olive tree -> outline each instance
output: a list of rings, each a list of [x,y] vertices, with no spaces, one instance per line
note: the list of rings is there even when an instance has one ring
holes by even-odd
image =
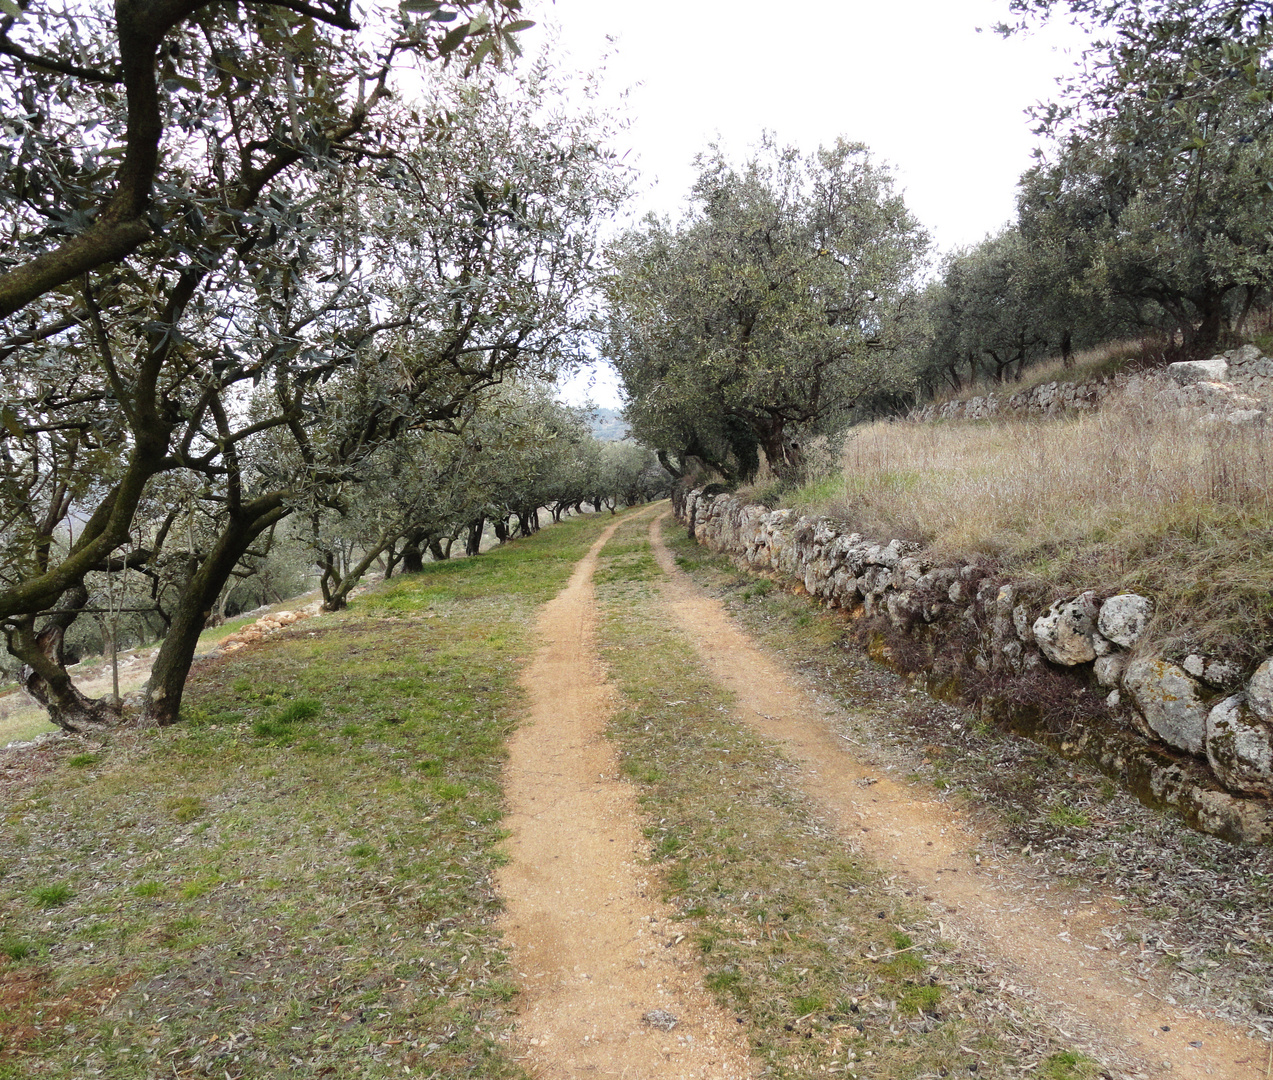
[[[1087,273],[1091,290],[1161,314],[1165,326],[1198,350],[1212,349],[1225,332],[1241,322],[1255,300],[1273,284],[1273,244],[1266,226],[1273,194],[1273,78],[1269,70],[1268,4],[1251,0],[1147,0],[1015,0],[1014,8],[1026,15],[1065,10],[1093,29],[1087,64],[1070,81],[1059,99],[1040,112],[1040,131],[1054,137],[1042,163],[1024,181],[1029,217],[1057,236],[1062,221],[1079,248],[1089,252]]]
[[[841,140],[806,157],[767,138],[757,153],[737,167],[716,147],[699,158],[690,211],[676,227],[654,218],[618,239],[610,249],[606,354],[620,374],[628,401],[626,414],[636,438],[683,461],[694,456],[730,475],[754,473],[760,448],[775,471],[785,475],[800,467],[802,440],[842,416],[864,396],[905,375],[893,362],[901,313],[911,300],[927,241],[894,188],[890,174],[872,161],[865,147]]]
[[[547,65],[535,64],[520,82],[492,74],[481,84],[437,77],[415,105],[377,99],[379,122],[361,139],[334,140],[319,124],[303,151],[268,138],[268,122],[291,128],[289,77],[305,85],[295,61],[283,64],[277,82],[247,85],[256,98],[224,107],[225,128],[214,152],[172,164],[176,210],[160,245],[141,247],[121,265],[75,284],[81,315],[64,325],[45,321],[9,340],[20,393],[6,404],[5,440],[16,485],[8,534],[26,557],[11,564],[12,585],[0,598],[10,648],[31,668],[30,686],[66,726],[110,718],[75,693],[57,655],[58,629],[74,617],[80,580],[109,556],[147,566],[184,539],[162,523],[151,532],[134,528],[134,510],[165,476],[180,474],[205,525],[182,558],[191,569],[154,666],[146,713],[161,724],[175,719],[197,636],[219,594],[261,537],[298,509],[339,496],[379,446],[411,431],[454,429],[470,399],[514,371],[549,376],[570,357],[586,318],[595,220],[623,194],[596,117],[564,108]],[[362,62],[356,48],[333,41],[307,55],[315,84],[296,99],[327,95],[360,115],[378,91],[352,76],[335,89],[324,80]],[[255,156],[273,149],[286,160],[242,206],[213,205],[259,172]],[[402,41],[392,38],[383,63],[401,61]],[[57,526],[73,521],[72,507],[88,521],[78,530]]]

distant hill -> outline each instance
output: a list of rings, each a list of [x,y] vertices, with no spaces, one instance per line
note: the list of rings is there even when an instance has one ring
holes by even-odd
[[[592,433],[599,440],[604,442],[613,441],[621,441],[628,436],[629,429],[627,424],[622,418],[621,410],[598,407],[594,409],[594,415],[592,423]]]

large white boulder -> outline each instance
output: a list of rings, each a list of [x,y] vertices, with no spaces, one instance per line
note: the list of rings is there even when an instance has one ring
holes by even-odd
[[[1136,594],[1127,593],[1110,597],[1101,605],[1098,621],[1099,632],[1106,638],[1125,648],[1131,648],[1144,632],[1153,611],[1152,601]]]
[[[1076,599],[1066,602],[1056,602],[1034,622],[1032,629],[1035,642],[1046,657],[1053,662],[1065,666],[1071,666],[1094,660],[1097,654],[1092,639],[1098,610],[1092,593],[1086,592]]]
[[[1204,753],[1206,745],[1208,707],[1202,699],[1200,685],[1178,666],[1160,659],[1145,658],[1131,661],[1123,675],[1123,684],[1152,732],[1169,745],[1196,754]]]

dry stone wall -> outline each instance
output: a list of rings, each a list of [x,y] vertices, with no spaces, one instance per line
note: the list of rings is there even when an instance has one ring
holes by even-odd
[[[841,530],[831,521],[747,503],[731,495],[695,491],[677,508],[695,538],[712,549],[730,554],[750,570],[785,578],[828,607],[846,612],[872,655],[944,696],[962,698],[988,718],[1003,722],[1071,757],[1086,760],[1127,785],[1149,804],[1175,808],[1197,829],[1237,842],[1273,844],[1273,658],[1249,677],[1223,658],[1191,656],[1179,665],[1135,651],[1152,611],[1153,599],[1128,593],[1103,598],[1090,591],[1036,610],[1020,587],[979,564],[935,565],[918,546],[896,539],[884,542]]]
[[[1007,415],[1055,416],[1066,412],[1095,410],[1115,391],[1158,400],[1165,405],[1196,409],[1210,419],[1238,423],[1264,423],[1273,410],[1273,358],[1265,357],[1256,346],[1247,345],[1206,360],[1175,363],[1158,372],[1110,375],[1079,382],[1051,382],[1011,394],[990,393],[963,400],[923,406],[910,413],[910,419],[920,422],[939,420],[984,420]]]

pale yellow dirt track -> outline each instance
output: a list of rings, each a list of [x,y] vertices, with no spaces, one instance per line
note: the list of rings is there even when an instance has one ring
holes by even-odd
[[[970,856],[984,844],[957,811],[885,776],[855,758],[833,729],[826,707],[813,702],[784,668],[737,627],[719,601],[705,594],[682,572],[661,540],[660,526],[666,515],[651,521],[650,537],[658,562],[667,574],[662,586],[667,605],[716,678],[736,695],[739,717],[801,767],[801,786],[853,849],[908,880],[930,901],[947,927],[1002,962],[1002,970],[1053,1008],[1058,1028],[1079,1024],[1121,1056],[1136,1059],[1147,1076],[1211,1076],[1236,1080],[1266,1080],[1266,1046],[1221,1021],[1164,1003],[1153,987],[1121,970],[1105,939],[1096,933],[1112,909],[1110,896],[1082,908],[1037,903],[1013,885],[1011,864]]]
[[[529,698],[529,717],[511,741],[506,777],[510,861],[499,877],[506,904],[504,927],[523,990],[517,1036],[519,1055],[533,1074],[545,1080],[570,1077],[742,1079],[753,1075],[742,1025],[717,1007],[703,988],[691,941],[678,942],[667,910],[649,894],[641,853],[645,845],[632,788],[619,780],[615,754],[603,736],[613,702],[594,647],[595,613],[591,581],[600,549],[615,529],[612,525],[579,564],[564,591],[544,609],[537,627],[542,646],[522,678]],[[642,1019],[656,1010],[675,1015],[679,1023],[666,1032]]]
[[[632,787],[619,779],[615,754],[603,735],[615,700],[595,651],[592,575],[614,525],[599,538],[558,597],[545,607],[538,624],[539,650],[523,677],[530,714],[510,744],[507,783],[510,860],[499,880],[507,904],[504,927],[523,990],[516,1037],[518,1055],[536,1077],[739,1078],[755,1076],[743,1027],[706,994],[691,942],[680,937],[648,885],[641,824]],[[793,675],[738,628],[719,601],[705,594],[680,570],[661,540],[662,515],[650,524],[650,540],[665,575],[660,584],[666,609],[696,645],[713,676],[737,697],[737,716],[800,767],[799,782],[806,796],[849,847],[905,881],[931,905],[947,936],[991,959],[996,971],[1044,1005],[1056,1029],[1082,1031],[1081,1043],[1150,1077],[1210,1076],[1228,1080],[1266,1080],[1266,1047],[1222,1021],[1160,1000],[1166,991],[1123,969],[1098,930],[1111,919],[1114,899],[1095,890],[1088,905],[1028,897],[1013,862],[970,855],[986,846],[971,822],[953,808],[886,777],[853,755],[835,730],[834,708],[807,695]],[[669,1033],[642,1019],[656,1009],[679,1018]]]

